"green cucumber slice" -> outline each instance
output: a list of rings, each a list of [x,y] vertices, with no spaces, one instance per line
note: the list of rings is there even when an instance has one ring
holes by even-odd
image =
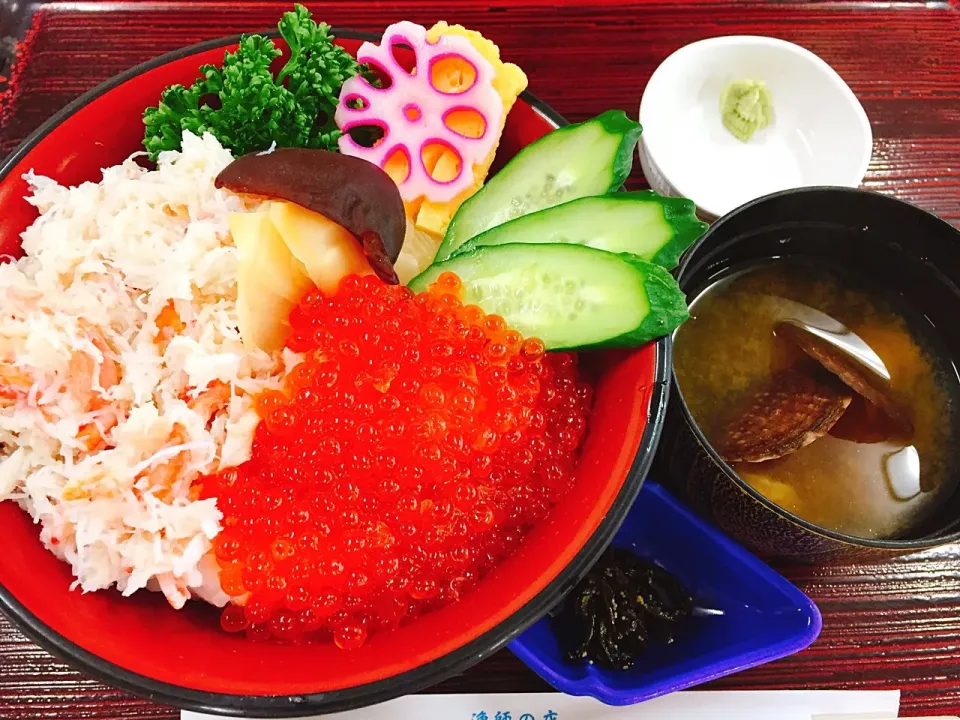
[[[445,271],[455,272],[464,284],[463,303],[478,305],[487,312],[502,315],[507,323],[527,337],[539,337],[548,349],[572,349],[637,346],[671,332],[689,317],[684,295],[671,275],[663,268],[630,255],[616,254],[585,246],[565,244],[506,244],[482,247],[432,266],[411,281],[409,287],[416,292],[423,292]]]
[[[676,267],[680,256],[709,226],[696,218],[694,203],[688,199],[663,197],[652,191],[616,192],[601,196],[581,198],[521,217],[490,229],[466,242],[455,251],[454,256],[472,251],[479,247],[513,243],[536,244],[577,244],[618,253],[629,253],[667,269]]]
[[[641,126],[628,118],[622,110],[611,110],[583,123],[566,126],[552,132],[524,148],[476,193],[462,204],[449,225],[436,257],[438,262],[448,259],[460,245],[490,228],[524,215],[582,197],[602,194],[620,187],[631,171],[634,151],[641,133]]]

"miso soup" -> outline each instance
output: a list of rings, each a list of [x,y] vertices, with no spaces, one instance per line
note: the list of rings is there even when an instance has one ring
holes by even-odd
[[[823,435],[784,456],[765,461],[730,463],[743,479],[771,501],[811,523],[854,536],[887,539],[902,537],[921,524],[953,489],[956,482],[956,459],[952,441],[956,436],[960,380],[952,362],[937,339],[935,330],[920,314],[915,317],[880,290],[835,269],[796,260],[771,260],[722,277],[691,302],[691,319],[676,332],[674,362],[679,387],[693,417],[711,443],[716,445],[732,417],[773,377],[782,371],[820,373],[825,370],[775,329],[789,302],[800,303],[826,314],[849,328],[870,346],[890,371],[889,393],[910,413],[913,422],[906,432],[893,432],[879,408],[855,393],[838,421]]]

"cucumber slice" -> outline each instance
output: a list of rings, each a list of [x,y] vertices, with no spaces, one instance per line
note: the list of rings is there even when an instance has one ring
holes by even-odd
[[[474,251],[478,247],[511,243],[538,244],[577,244],[618,253],[629,253],[668,269],[676,267],[680,256],[709,226],[696,218],[694,202],[681,198],[666,198],[652,191],[618,192],[602,196],[582,198],[524,216],[490,229],[466,242],[453,255]]]
[[[603,194],[620,187],[631,171],[633,154],[641,133],[641,126],[627,118],[623,111],[611,110],[583,123],[567,126],[552,132],[523,149],[476,193],[462,204],[451,221],[437,255],[438,262],[449,258],[460,245],[490,228],[521,216],[581,197]]]
[[[411,281],[409,287],[416,292],[424,291],[445,271],[455,272],[464,284],[463,303],[478,305],[487,312],[502,315],[507,323],[527,337],[539,337],[548,349],[637,346],[669,333],[689,317],[684,295],[671,275],[663,268],[630,255],[616,254],[579,245],[561,244],[505,244],[483,247],[432,266]]]

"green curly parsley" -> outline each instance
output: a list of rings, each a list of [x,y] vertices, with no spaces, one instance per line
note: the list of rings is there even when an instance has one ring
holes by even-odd
[[[280,34],[290,47],[291,56],[275,78],[269,66],[281,53],[270,38],[259,35],[244,35],[236,52],[225,54],[222,69],[208,64],[199,68],[202,76],[191,86],[173,85],[165,90],[157,107],[148,108],[142,117],[145,127],[144,146],[153,161],[162,151],[180,149],[183,130],[199,135],[209,132],[236,155],[265,150],[275,143],[277,147],[302,147],[335,150],[341,133],[335,124],[334,117],[342,84],[361,70],[356,60],[347,52],[335,45],[328,24],[314,22],[307,8],[297,4],[294,11],[285,13],[278,24]]]

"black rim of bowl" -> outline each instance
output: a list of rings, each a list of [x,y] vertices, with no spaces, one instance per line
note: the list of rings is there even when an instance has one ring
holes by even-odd
[[[671,383],[676,392],[676,400],[684,419],[698,441],[718,467],[745,493],[771,511],[808,531],[848,545],[873,548],[880,550],[919,550],[960,540],[960,531],[913,540],[886,540],[862,538],[831,530],[814,524],[773,503],[741,478],[737,472],[718,454],[701,430],[686,402],[671,360]],[[915,212],[928,215],[960,235],[960,231],[947,221],[909,202],[873,191],[857,188],[826,186],[812,186],[781,191],[763,196],[747,203],[730,212],[711,226],[685,254],[676,275],[681,282],[691,262],[703,246],[713,242],[713,237],[723,231],[725,224],[734,220],[738,216],[766,202],[789,196],[827,193],[850,196],[872,196],[886,202],[903,206]]]
[[[461,672],[506,646],[509,642],[548,612],[585,574],[609,544],[636,497],[649,470],[664,422],[670,384],[672,339],[668,336],[655,340],[655,373],[646,427],[640,441],[640,445],[624,483],[599,526],[561,573],[519,610],[497,626],[446,655],[402,673],[356,687],[297,695],[244,695],[197,690],[159,681],[127,670],[98,657],[69,641],[37,618],[0,584],[0,608],[36,643],[103,682],[162,703],[204,713],[235,716],[293,717],[310,714],[339,712],[375,704],[424,689]],[[240,35],[206,41],[161,55],[119,74],[78,97],[35,130],[0,166],[0,181],[55,127],[86,105],[121,84],[159,66],[198,53],[237,43]],[[559,113],[530,93],[524,92],[520,97],[555,127],[569,124]],[[333,28],[334,36],[357,40],[379,41],[378,34]],[[262,33],[277,38],[276,30]]]

